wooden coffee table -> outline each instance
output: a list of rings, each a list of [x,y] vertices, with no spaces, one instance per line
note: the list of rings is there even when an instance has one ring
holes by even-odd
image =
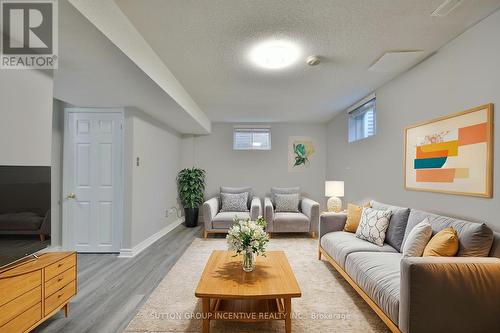
[[[242,260],[241,256],[233,257],[234,252],[224,251],[213,251],[205,267],[195,292],[195,296],[202,299],[203,315],[203,333],[209,333],[211,320],[226,320],[248,322],[272,320],[283,320],[285,324],[285,332],[291,332],[291,298],[301,297],[301,291],[284,251],[271,251],[266,253],[266,257],[258,256],[256,260],[256,266],[253,272],[243,272],[241,264]]]

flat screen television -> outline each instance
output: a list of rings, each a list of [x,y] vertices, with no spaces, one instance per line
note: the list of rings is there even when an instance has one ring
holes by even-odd
[[[13,263],[25,257],[36,253],[50,245],[51,225],[51,173],[50,166],[0,166],[0,268]]]

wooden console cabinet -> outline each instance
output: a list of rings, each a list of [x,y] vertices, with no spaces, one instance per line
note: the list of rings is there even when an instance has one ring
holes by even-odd
[[[77,293],[77,258],[75,252],[55,252],[42,254],[36,259],[27,260],[12,267],[0,271],[0,333],[15,333],[28,332],[59,311],[64,308],[65,313],[68,317],[69,301]]]

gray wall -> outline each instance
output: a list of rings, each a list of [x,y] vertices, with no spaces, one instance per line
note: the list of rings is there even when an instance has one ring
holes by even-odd
[[[233,151],[233,130],[234,124],[224,123],[214,123],[211,135],[183,138],[182,149],[183,156],[182,167],[190,167],[194,165],[207,171],[207,198],[218,194],[220,186],[251,186],[257,196],[263,197],[267,194],[272,186],[300,186],[304,194],[319,202],[324,206],[324,188],[326,157],[326,124],[271,124],[272,151]],[[302,136],[311,137],[315,144],[315,153],[312,157],[310,167],[301,172],[288,172],[288,140],[289,136]]]
[[[51,183],[51,247],[62,246],[62,208],[61,204],[62,192],[62,176],[63,154],[64,124],[64,102],[54,99],[53,102],[52,127],[52,154]]]
[[[123,244],[122,248],[131,248],[178,220],[179,216],[174,212],[167,216],[166,212],[170,208],[180,208],[177,201],[176,177],[180,168],[181,154],[181,137],[178,133],[137,109],[127,108],[125,112],[124,172],[125,184],[124,194],[125,208],[125,223]],[[139,166],[135,163],[138,157],[140,161]]]
[[[500,230],[499,200],[500,182],[498,178],[494,186],[494,198],[490,199],[425,192],[408,191],[404,189],[403,174],[403,130],[405,126],[492,102],[500,109],[500,34],[500,12],[496,12],[451,42],[436,54],[411,70],[377,90],[377,136],[350,145],[347,141],[347,119],[345,114],[337,115],[328,126],[328,149],[327,176],[332,179],[345,180],[346,200],[353,202],[359,202],[371,198],[394,204],[407,206],[488,223],[493,229]],[[500,134],[496,132],[495,145],[495,155],[500,156]]]

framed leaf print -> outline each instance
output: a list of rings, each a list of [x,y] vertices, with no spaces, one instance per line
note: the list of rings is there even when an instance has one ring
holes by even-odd
[[[404,172],[406,189],[492,198],[493,188],[493,104],[487,104],[469,110],[410,126],[405,129],[405,159]]]
[[[308,137],[289,137],[288,166],[289,171],[301,171],[310,166],[312,156],[315,152],[314,144],[312,139]]]

